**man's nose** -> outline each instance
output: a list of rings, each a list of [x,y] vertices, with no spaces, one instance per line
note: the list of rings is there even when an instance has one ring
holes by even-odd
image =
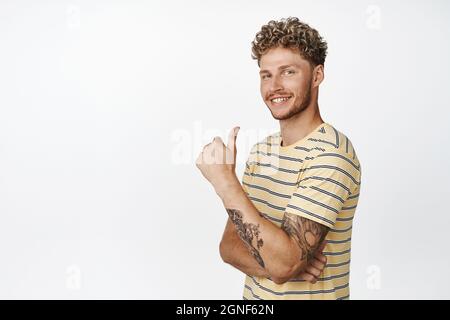
[[[271,92],[275,92],[278,91],[283,90],[283,88],[281,80],[279,76],[273,76],[271,80],[270,86],[270,90]]]

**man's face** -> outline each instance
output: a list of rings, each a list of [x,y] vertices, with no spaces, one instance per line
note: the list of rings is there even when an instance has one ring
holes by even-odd
[[[273,117],[278,120],[285,120],[301,112],[310,104],[311,98],[311,94],[312,74],[313,68],[308,61],[301,57],[298,50],[280,47],[271,49],[260,58],[260,88],[262,97],[271,112]]]

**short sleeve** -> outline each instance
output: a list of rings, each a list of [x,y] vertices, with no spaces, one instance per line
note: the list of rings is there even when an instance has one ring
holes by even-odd
[[[286,208],[286,212],[299,215],[333,229],[338,214],[341,210],[344,203],[357,187],[360,183],[360,164],[345,153],[333,152],[323,152],[307,163],[301,170],[299,183]]]

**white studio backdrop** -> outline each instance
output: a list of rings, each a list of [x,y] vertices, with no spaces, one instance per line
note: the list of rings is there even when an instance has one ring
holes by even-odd
[[[295,15],[317,29],[328,42],[329,48],[319,102],[323,119],[351,138],[362,165],[363,177],[361,195],[353,227],[351,274],[351,299],[448,298],[450,258],[447,247],[450,219],[447,201],[450,197],[449,110],[450,2],[443,1],[75,1],[0,1],[0,298],[114,299],[242,299],[244,275],[221,261],[218,250],[227,215],[219,199],[193,163],[202,147],[218,134],[225,139],[233,125],[240,125],[237,174],[240,178],[251,145],[279,128],[259,95],[258,65],[250,56],[250,43],[261,26],[271,20]]]

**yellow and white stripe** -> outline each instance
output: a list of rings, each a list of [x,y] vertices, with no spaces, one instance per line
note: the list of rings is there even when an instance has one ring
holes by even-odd
[[[280,285],[267,278],[246,276],[243,297],[248,300],[255,299],[349,299],[350,251],[353,219],[358,202],[361,180],[361,167],[352,144],[346,136],[327,123],[323,123],[302,139],[289,146],[281,146],[281,136],[279,131],[253,146],[246,164],[246,168],[242,181],[244,189],[258,210],[268,219],[280,228],[284,212],[296,214],[322,224],[330,228],[324,253],[327,257],[327,265],[316,284],[298,280],[292,280]]]

